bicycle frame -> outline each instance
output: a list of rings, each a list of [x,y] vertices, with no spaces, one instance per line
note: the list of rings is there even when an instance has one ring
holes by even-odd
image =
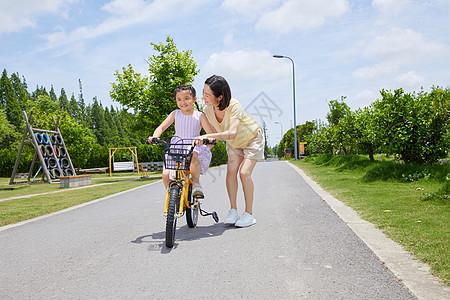
[[[164,215],[167,216],[168,207],[169,203],[170,190],[174,184],[180,186],[180,199],[179,208],[177,216],[179,218],[184,215],[184,208],[190,208],[191,204],[189,201],[189,191],[188,187],[194,183],[190,177],[190,171],[186,170],[181,170],[179,167],[180,162],[177,162],[177,167],[175,179],[171,181],[166,192],[165,206],[164,211]]]

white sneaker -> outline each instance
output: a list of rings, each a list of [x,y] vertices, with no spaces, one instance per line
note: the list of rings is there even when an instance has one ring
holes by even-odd
[[[235,224],[236,227],[247,227],[255,224],[256,222],[256,220],[253,215],[250,214],[246,212],[244,212],[242,216]]]
[[[203,192],[202,187],[199,183],[194,183],[193,186],[193,196],[195,197],[199,197],[203,196]]]
[[[230,209],[228,214],[224,221],[224,224],[230,225],[234,225],[239,219],[240,218],[238,213],[236,209]]]

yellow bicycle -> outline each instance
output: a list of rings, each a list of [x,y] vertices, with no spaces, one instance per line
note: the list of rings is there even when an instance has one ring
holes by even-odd
[[[193,196],[192,193],[193,182],[190,173],[190,165],[194,148],[194,139],[183,139],[176,137],[171,144],[159,138],[153,138],[151,144],[164,144],[164,163],[165,169],[175,170],[175,177],[170,183],[167,190],[165,203],[164,214],[166,218],[166,228],[165,243],[167,247],[172,248],[175,241],[175,236],[177,219],[185,215],[188,227],[192,228],[196,227],[199,213],[203,216],[211,215],[217,224],[219,220],[217,213],[214,211],[210,213],[201,209],[201,204],[200,200],[205,196]],[[215,142],[210,143],[208,139],[204,139],[202,144],[215,144]]]

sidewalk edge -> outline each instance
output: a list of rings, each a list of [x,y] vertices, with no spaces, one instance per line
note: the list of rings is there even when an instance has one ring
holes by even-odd
[[[29,223],[34,222],[48,218],[57,215],[77,209],[86,206],[94,204],[98,202],[103,201],[108,199],[128,192],[146,187],[161,182],[161,180],[159,180],[154,182],[127,190],[97,199],[64,209],[48,214],[44,215],[34,218],[26,220],[16,223],[7,225],[0,227],[0,232],[16,227],[24,225]]]
[[[430,267],[426,264],[417,260],[400,245],[389,238],[380,230],[376,228],[374,224],[364,220],[351,208],[324,190],[314,181],[309,177],[299,168],[291,163],[285,162],[291,166],[349,227],[374,253],[386,266],[409,290],[417,299],[450,300],[450,288],[442,283],[430,273]]]

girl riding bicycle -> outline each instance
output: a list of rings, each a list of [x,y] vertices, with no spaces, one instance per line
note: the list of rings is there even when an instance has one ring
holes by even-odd
[[[177,139],[194,139],[200,135],[202,126],[207,133],[214,133],[215,131],[207,119],[204,113],[201,112],[196,101],[196,91],[191,85],[180,85],[175,89],[174,93],[177,105],[179,109],[172,111],[168,116],[155,130],[152,136],[147,139],[151,143],[153,138],[159,138],[164,131],[173,123],[175,123],[175,135],[170,142],[176,144]],[[194,150],[190,166],[190,170],[194,184],[193,187],[193,196],[199,196],[203,195],[202,187],[199,182],[200,174],[204,174],[208,168],[211,161],[212,155],[209,146],[201,145],[197,145]],[[170,171],[165,169],[162,175],[164,186],[167,190],[170,180],[174,180],[174,171]],[[194,110],[193,104],[195,104],[198,110]]]

